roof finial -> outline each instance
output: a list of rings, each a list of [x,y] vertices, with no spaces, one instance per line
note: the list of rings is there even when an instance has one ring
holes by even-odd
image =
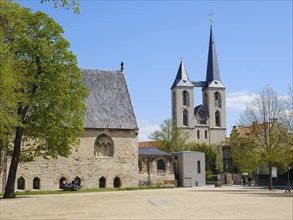
[[[214,12],[213,14],[212,10],[210,10],[210,14],[208,15],[210,18],[211,26],[213,22],[213,20]]]
[[[183,56],[181,56],[181,61],[183,61]]]
[[[121,62],[121,67],[120,71],[123,72],[124,68],[124,62]]]

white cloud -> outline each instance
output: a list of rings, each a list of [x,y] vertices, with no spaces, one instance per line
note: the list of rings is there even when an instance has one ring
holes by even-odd
[[[248,91],[238,91],[236,92],[232,92],[234,93],[227,94],[226,101],[227,108],[228,108],[240,111],[244,111],[246,107],[246,104],[252,101],[254,96],[254,94],[250,95],[249,96]]]
[[[159,129],[159,125],[150,123],[149,121],[145,120],[138,120],[139,133],[138,134],[138,141],[148,141],[151,140],[147,137],[156,130]]]

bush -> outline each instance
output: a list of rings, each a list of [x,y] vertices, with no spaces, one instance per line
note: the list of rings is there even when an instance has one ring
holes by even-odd
[[[217,175],[211,174],[213,175],[207,175],[206,177],[206,181],[217,181]]]

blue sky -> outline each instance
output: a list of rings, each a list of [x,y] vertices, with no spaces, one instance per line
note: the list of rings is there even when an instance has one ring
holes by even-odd
[[[148,135],[156,129],[166,119],[171,117],[171,107],[170,88],[174,80],[182,57],[189,76],[191,80],[205,80],[206,71],[210,23],[208,15],[212,9],[214,13],[213,27],[220,71],[221,79],[226,88],[227,118],[227,137],[239,118],[239,114],[245,109],[245,103],[250,101],[253,94],[266,86],[272,87],[280,96],[287,95],[288,86],[293,84],[292,71],[292,1],[94,1],[79,1],[81,13],[77,15],[71,10],[66,10],[62,8],[54,9],[51,3],[42,4],[38,1],[23,0],[18,2],[23,6],[31,8],[34,12],[39,10],[45,12],[64,28],[64,36],[71,44],[71,49],[77,57],[79,68],[85,68],[107,70],[120,70],[120,61],[124,62],[125,72],[129,90],[139,127],[139,141],[148,140]],[[195,89],[195,104],[201,104],[201,89]]]

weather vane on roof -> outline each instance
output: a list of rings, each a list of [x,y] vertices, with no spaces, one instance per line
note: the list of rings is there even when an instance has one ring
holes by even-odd
[[[211,26],[213,22],[214,13],[211,11],[213,10],[211,10],[209,15],[208,15],[210,18]]]

